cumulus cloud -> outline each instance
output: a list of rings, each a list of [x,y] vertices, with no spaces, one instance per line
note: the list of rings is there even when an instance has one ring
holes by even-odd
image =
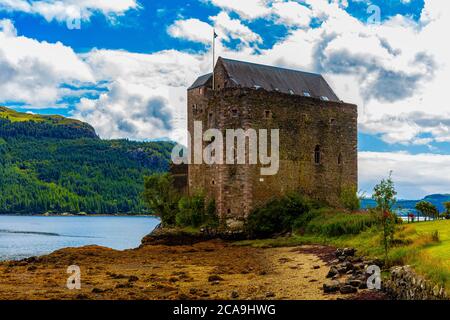
[[[12,21],[8,19],[2,19],[4,20],[0,20],[0,32],[6,37],[13,37],[17,36],[17,31]]]
[[[252,43],[261,43],[262,39],[259,35],[255,33],[248,27],[241,23],[241,21],[237,19],[232,19],[226,12],[220,12],[217,16],[209,18],[214,22],[214,26],[221,35],[221,39],[227,41],[232,40],[240,40],[244,45],[248,45]]]
[[[109,17],[112,17],[124,14],[126,11],[139,8],[136,0],[50,0],[0,0],[0,10],[22,12],[41,16],[48,21],[57,20],[55,21],[63,22],[74,19],[89,20],[92,15],[96,13],[99,13]]]
[[[82,83],[92,82],[94,78],[90,69],[71,48],[59,43],[52,43],[42,42],[24,37],[18,36],[13,24],[10,20],[0,20],[0,101],[12,101],[24,103],[33,107],[45,106],[52,107],[69,91],[60,87],[63,84],[71,84],[76,86]]]
[[[255,33],[248,27],[241,23],[241,21],[237,19],[232,19],[226,12],[222,12],[215,16],[210,17],[211,24],[196,19],[176,20],[168,29],[168,33],[173,37],[206,44],[210,44],[212,40],[213,28],[215,28],[216,32],[220,37],[220,41],[238,40],[245,46],[254,43],[261,43],[262,39],[259,35]]]
[[[398,197],[405,199],[420,199],[427,195],[438,193],[450,193],[450,155],[426,154],[413,155],[408,153],[387,153],[363,152],[359,154],[359,179],[361,182],[360,188],[368,193],[366,195],[371,195],[373,186],[389,175],[389,171],[393,170],[393,180],[395,181],[396,187],[400,192]]]
[[[108,138],[154,139],[167,138],[185,143],[186,137],[186,89],[200,73],[208,71],[209,63],[202,55],[194,55],[173,50],[159,52],[152,54],[136,54],[123,51],[105,50],[93,50],[82,57],[92,69],[97,81],[104,80],[108,81],[108,91],[102,94],[99,99],[82,99],[72,114],[77,118],[88,122],[94,126],[101,137]]]
[[[239,14],[242,18],[249,19],[253,19],[260,18],[266,16],[270,14],[270,10],[269,6],[272,1],[266,0],[244,0],[246,1],[238,0],[206,0],[216,6],[231,12],[235,12]]]
[[[292,27],[292,26],[299,27],[307,27],[310,25],[312,17],[312,13],[310,9],[306,6],[302,5],[297,2],[291,1],[286,2],[278,2],[274,3],[272,7],[272,11],[277,18],[277,22]]]
[[[198,19],[188,19],[186,20],[178,20],[168,28],[168,32],[172,37],[176,38],[180,38],[188,40],[195,42],[205,43],[206,44],[211,42],[213,29],[209,24]]]

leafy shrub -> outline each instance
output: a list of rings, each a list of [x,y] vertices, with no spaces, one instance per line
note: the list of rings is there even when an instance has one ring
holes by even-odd
[[[166,173],[167,174],[155,174],[145,178],[145,190],[143,196],[148,206],[154,214],[160,216],[163,225],[167,225],[170,226],[175,224],[178,210],[178,203],[180,199],[180,196],[173,187],[173,179],[171,175]]]
[[[178,207],[179,211],[176,215],[176,224],[183,227],[187,226],[198,227],[202,224],[205,219],[205,200],[204,196],[198,194],[192,197],[182,197],[178,203]]]
[[[176,224],[181,227],[193,227],[197,228],[202,226],[211,229],[217,229],[219,226],[219,219],[217,215],[215,202],[213,201],[206,203],[205,196],[200,193],[190,197],[182,197],[178,204],[178,211],[176,215]]]
[[[342,206],[346,209],[353,212],[359,210],[361,206],[360,200],[357,189],[355,186],[347,186],[342,189],[340,196],[340,201]]]
[[[217,214],[217,210],[215,201],[213,200],[212,200],[207,204],[206,209],[206,215],[205,217],[204,226],[208,228],[209,229],[215,229],[219,228],[220,222],[220,220]]]
[[[331,213],[325,214],[323,213],[318,215],[309,222],[306,228],[306,232],[328,236],[339,236],[351,234],[358,234],[363,231],[372,226],[376,225],[380,222],[375,215],[369,213],[359,214],[349,214],[343,213],[341,214]]]
[[[321,215],[323,211],[328,209],[313,209],[301,215],[297,218],[295,220],[293,224],[293,230],[298,233],[303,234],[305,233],[308,225],[313,219]]]
[[[291,231],[295,221],[301,216],[309,212],[314,205],[311,201],[297,194],[291,194],[283,198],[272,200],[265,206],[254,210],[249,216],[246,223],[245,228],[246,233],[252,238],[263,238],[272,236],[279,233],[282,233]]]

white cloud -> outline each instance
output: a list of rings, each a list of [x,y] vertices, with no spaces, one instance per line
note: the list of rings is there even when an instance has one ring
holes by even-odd
[[[13,37],[17,36],[17,31],[12,21],[8,19],[3,19],[5,20],[0,20],[0,32],[6,37]]]
[[[212,34],[213,30],[212,26],[205,22],[201,21],[197,19],[188,19],[186,20],[178,20],[168,28],[168,32],[172,37],[176,38],[180,38],[192,41],[197,42],[208,44],[212,41]]]
[[[101,137],[108,138],[152,139],[167,138],[182,142],[186,139],[186,88],[195,80],[199,73],[207,73],[209,66],[209,61],[205,61],[205,57],[172,50],[159,52],[152,54],[138,54],[121,51],[103,50],[95,50],[82,56],[92,69],[98,80],[108,80],[108,91],[95,100],[82,99],[73,114],[77,118],[88,122],[94,126]]]
[[[242,24],[240,20],[236,19],[231,19],[229,15],[225,12],[221,12],[217,16],[209,18],[214,22],[214,25],[222,39],[227,41],[231,39],[237,39],[241,41],[244,45],[248,45],[251,43],[261,43],[262,39],[259,35],[255,33],[246,26]]]
[[[371,195],[374,186],[389,175],[389,171],[393,170],[393,179],[399,193],[398,197],[405,199],[420,199],[427,195],[438,193],[450,193],[450,155],[424,154],[413,155],[406,153],[389,153],[361,152],[359,155],[359,179],[361,182],[361,189],[367,192],[367,195]]]
[[[0,101],[12,101],[25,103],[32,107],[47,106],[55,106],[56,102],[62,98],[66,90],[60,88],[60,84],[71,84],[76,85],[85,82],[92,82],[94,78],[89,67],[76,55],[72,49],[60,43],[53,43],[41,42],[21,36],[18,37],[11,20],[0,20]]]
[[[76,19],[89,20],[94,13],[100,13],[106,16],[111,17],[124,14],[126,11],[139,8],[136,0],[38,0],[34,1],[20,0],[0,0],[0,10],[21,12],[43,16],[48,21],[57,20],[55,21],[64,22],[68,20]]]
[[[247,45],[251,43],[261,43],[262,39],[259,35],[255,33],[246,26],[242,24],[240,20],[236,19],[231,19],[227,13],[222,12],[215,16],[209,17],[213,24],[211,24],[195,19],[177,20],[168,28],[168,32],[172,37],[185,39],[190,41],[208,44],[212,43],[213,29],[215,27],[216,33],[220,36],[219,40],[229,41],[231,39],[236,40],[240,40],[242,44]]]
[[[251,20],[269,15],[271,11],[268,5],[273,1],[267,0],[206,0],[216,6],[224,9],[228,11],[232,11],[237,13],[243,18]]]
[[[308,27],[311,22],[312,14],[311,10],[307,7],[298,3],[299,2],[290,1],[286,2],[278,2],[273,4],[272,8],[274,13],[278,18],[277,22],[289,26],[304,27]]]

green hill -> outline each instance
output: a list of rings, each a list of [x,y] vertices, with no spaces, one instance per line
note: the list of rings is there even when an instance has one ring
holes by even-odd
[[[23,214],[39,214],[47,212],[58,213],[73,213],[84,212],[92,214],[137,213],[148,213],[140,196],[143,189],[143,177],[152,173],[167,171],[173,144],[168,142],[135,142],[124,140],[100,140],[90,125],[79,121],[57,116],[44,116],[21,113],[0,106],[0,214],[16,213]]]

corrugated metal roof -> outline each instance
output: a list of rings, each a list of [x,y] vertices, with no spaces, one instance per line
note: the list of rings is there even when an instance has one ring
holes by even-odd
[[[192,86],[187,89],[189,90],[193,89],[206,85],[212,78],[212,73],[211,73],[201,76],[198,78],[197,79]]]
[[[294,70],[233,60],[223,58],[219,58],[223,63],[228,75],[235,85],[247,88],[262,88],[268,91],[276,91],[291,94],[308,96],[308,93],[311,97],[320,98],[325,97],[329,100],[339,102],[340,100],[322,76],[323,75]]]

